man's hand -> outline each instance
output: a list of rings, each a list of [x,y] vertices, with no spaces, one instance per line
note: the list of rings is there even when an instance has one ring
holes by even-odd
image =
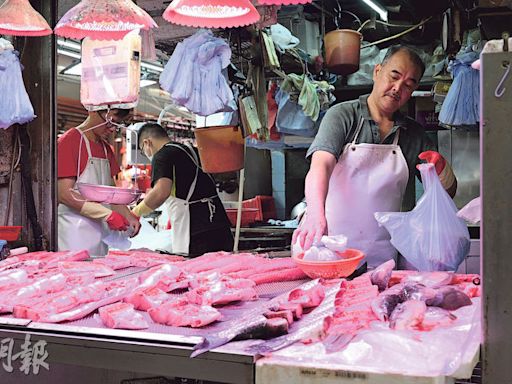
[[[301,248],[305,251],[309,249],[314,244],[320,242],[322,236],[327,233],[327,223],[324,215],[318,215],[308,211],[305,215],[303,219],[298,228],[294,231],[292,240],[292,244],[295,244],[297,240]]]
[[[126,218],[118,212],[112,211],[112,212],[105,220],[108,225],[109,229],[115,231],[126,231],[130,225],[130,224]]]
[[[135,215],[132,213],[130,213],[127,217],[127,219],[130,224],[130,226],[132,229],[130,237],[131,238],[135,237],[139,232],[141,227],[140,218]]]

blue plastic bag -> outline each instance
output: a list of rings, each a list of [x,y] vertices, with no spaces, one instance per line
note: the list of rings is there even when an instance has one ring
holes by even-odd
[[[374,214],[377,221],[388,230],[391,236],[391,243],[404,257],[420,271],[455,271],[469,253],[470,243],[469,231],[464,221],[457,216],[457,208],[450,197],[442,186],[432,164],[420,164],[419,167],[425,191],[414,209],[409,212],[378,212]]]

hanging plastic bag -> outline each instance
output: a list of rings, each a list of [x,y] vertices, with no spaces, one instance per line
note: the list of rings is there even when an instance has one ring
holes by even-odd
[[[387,229],[391,236],[391,243],[402,255],[420,271],[455,271],[469,253],[470,243],[469,233],[466,225],[463,220],[457,217],[457,209],[452,200],[443,188],[432,164],[419,164],[419,168],[425,192],[411,212],[379,212],[375,213],[376,220]]]
[[[80,99],[85,108],[90,111],[105,109],[108,104],[112,108],[134,108],[138,103],[140,90],[141,38],[137,33],[129,33],[121,40],[116,41],[104,40],[94,40],[90,38],[84,38],[82,45],[82,71],[80,93]]]
[[[122,250],[126,250],[130,249],[131,245],[131,241],[128,239],[129,235],[128,231],[112,231],[101,240],[111,249]]]
[[[24,85],[22,75],[22,67],[19,61],[17,52],[12,50],[6,49],[0,55],[0,89],[2,89],[2,96],[0,99],[0,128],[5,129],[14,124],[23,124],[35,119],[34,110]]]

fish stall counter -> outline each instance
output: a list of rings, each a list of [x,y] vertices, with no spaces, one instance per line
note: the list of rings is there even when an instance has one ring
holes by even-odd
[[[480,317],[479,286],[473,283],[477,276],[448,273],[420,273],[386,270],[384,285],[378,269],[354,279],[310,280],[288,258],[270,259],[256,255],[219,253],[185,261],[170,261],[165,255],[129,257],[114,254],[106,257],[104,266],[100,261],[61,261],[64,255],[56,253],[37,262],[20,259],[8,269],[0,263],[0,288],[6,288],[0,299],[1,311],[14,313],[0,316],[2,363],[17,363],[23,351],[30,347],[32,356],[51,364],[55,363],[228,383],[328,382],[329,378],[353,380],[354,375],[363,383],[391,383],[390,376],[411,384],[411,378],[422,378],[421,383],[445,383],[439,378],[464,377],[476,362],[480,340]],[[113,329],[104,319],[102,310],[114,306],[114,311],[105,314],[129,327],[146,323],[144,330]],[[134,304],[131,318],[116,318],[116,309]],[[89,300],[82,300],[93,287],[105,290]],[[128,295],[122,290],[135,281],[138,288]],[[70,309],[50,310],[56,303]],[[94,276],[84,277],[83,271],[94,271]],[[64,290],[60,284],[75,284]],[[86,301],[78,306],[73,300]],[[189,291],[183,290],[185,281]],[[190,307],[200,312],[189,312]]]
[[[14,312],[0,316],[0,337],[3,349],[10,346],[9,357],[2,352],[2,363],[18,368],[21,350],[31,345],[35,354],[48,365],[57,364],[65,364],[87,367],[228,383],[254,383],[255,353],[229,348],[229,341],[244,332],[262,330],[267,322],[277,323],[263,316],[272,300],[291,291],[302,284],[310,283],[290,259],[271,259],[249,254],[234,255],[225,253],[216,256],[219,260],[208,259],[204,256],[192,260],[164,263],[172,256],[160,255],[151,258],[151,263],[139,255],[131,258],[138,266],[126,261],[129,257],[113,254],[103,259],[110,261],[103,266],[99,258],[91,262],[81,258],[64,261],[58,253],[53,253],[54,261],[38,260],[39,255],[28,261],[24,258],[8,260],[8,265],[0,264],[0,287],[11,293],[0,297],[1,312]],[[121,296],[102,296],[66,311],[52,313],[45,308],[69,299],[76,300],[86,295],[92,286],[101,284],[119,284],[137,280],[139,289],[151,280],[148,290],[156,288],[170,300],[177,300],[189,293],[173,289],[183,285],[175,271],[178,265],[188,271],[187,280],[193,275],[200,288],[223,275],[223,280],[247,283],[247,279],[227,279],[228,270],[246,276],[251,275],[250,289],[215,291],[213,296],[221,306],[216,308],[222,319],[200,328],[169,325],[155,321],[155,317],[147,311],[136,311],[148,325],[145,330],[109,329],[98,316],[96,309],[124,300]],[[72,274],[78,268],[84,271],[94,271],[93,283],[82,274]],[[264,273],[266,266],[291,272]],[[62,290],[61,283],[77,284],[73,289]],[[223,344],[222,350],[207,351]],[[206,323],[211,320],[199,317],[201,322]],[[111,285],[109,294],[118,289]],[[204,294],[199,300],[207,298],[208,290]],[[191,354],[200,352],[198,356],[191,358]],[[18,288],[13,286],[14,282],[20,283]],[[36,287],[39,294],[30,291]],[[76,290],[77,296],[70,295]],[[25,315],[32,318],[19,318]]]

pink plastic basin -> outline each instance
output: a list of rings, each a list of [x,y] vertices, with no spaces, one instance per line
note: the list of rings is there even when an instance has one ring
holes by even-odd
[[[101,203],[119,205],[127,205],[136,201],[141,194],[141,191],[128,188],[122,188],[110,186],[97,185],[85,183],[77,183],[77,188],[82,196],[89,201],[97,202]]]

